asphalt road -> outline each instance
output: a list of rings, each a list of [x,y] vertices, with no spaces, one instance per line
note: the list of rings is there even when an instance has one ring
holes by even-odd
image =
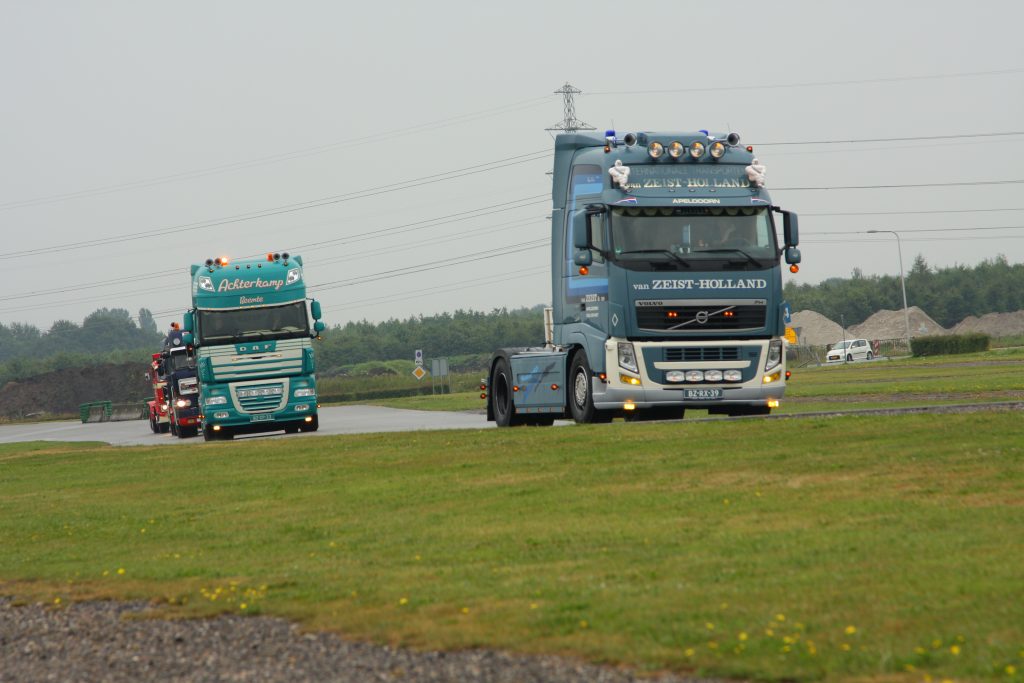
[[[462,412],[418,411],[359,405],[321,408],[318,435],[429,430],[493,428],[495,423],[488,422],[483,414]],[[159,445],[204,443],[203,437],[180,439],[167,434],[153,434],[146,420],[131,421],[82,424],[78,421],[48,422],[0,426],[0,443],[8,443],[43,440],[60,441],[98,441],[118,445]],[[283,436],[283,432],[271,432],[266,434],[240,435],[236,439]],[[303,438],[314,434],[295,434],[287,438]]]

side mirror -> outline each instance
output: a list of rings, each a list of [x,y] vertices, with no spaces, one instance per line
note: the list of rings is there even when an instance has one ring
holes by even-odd
[[[791,246],[786,248],[785,253],[785,259],[786,263],[791,264],[799,264],[801,261],[801,254],[799,249]]]
[[[589,215],[578,215],[573,224],[573,246],[578,250],[588,250],[591,246],[591,228]]]
[[[575,253],[573,260],[576,266],[590,266],[593,262],[592,252],[588,249],[583,249]]]
[[[182,341],[184,345],[189,346],[194,345],[194,335],[190,332],[187,331],[182,333]]]
[[[312,300],[310,307],[311,313],[314,320],[320,320],[322,316],[321,304],[318,300]]]
[[[323,321],[317,320],[314,324],[313,328],[316,334],[318,335],[326,329],[326,325]]]
[[[783,211],[783,222],[784,242],[786,247],[796,247],[799,243],[799,238],[798,219],[797,214],[787,211]]]
[[[192,311],[186,311],[183,316],[183,323],[182,327],[183,331],[188,332],[194,332],[194,315]]]

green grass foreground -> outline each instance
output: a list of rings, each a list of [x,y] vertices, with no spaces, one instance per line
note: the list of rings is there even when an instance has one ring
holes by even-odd
[[[593,661],[761,680],[1021,680],[1024,667],[1024,440],[1019,411],[961,415],[651,424],[297,438],[153,448],[44,443],[0,445],[0,592],[44,600],[59,608],[70,600],[101,597],[158,599],[161,614],[195,615],[223,611],[280,615],[358,638],[429,648],[496,647],[523,652],[576,654]]]

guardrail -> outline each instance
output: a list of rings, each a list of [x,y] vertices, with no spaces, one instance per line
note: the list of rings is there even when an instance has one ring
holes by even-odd
[[[115,404],[110,401],[98,401],[80,404],[80,416],[82,423],[135,420],[147,419],[148,415],[146,401],[139,401]]]

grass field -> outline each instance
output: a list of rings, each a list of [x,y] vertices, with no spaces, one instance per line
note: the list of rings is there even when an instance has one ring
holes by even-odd
[[[70,600],[101,597],[158,599],[161,614],[203,615],[221,611],[280,615],[354,637],[420,647],[498,647],[523,652],[570,653],[600,662],[766,680],[1021,680],[1024,669],[1024,434],[1019,411],[959,415],[651,424],[324,437],[197,445],[182,449],[39,443],[0,446],[0,591],[61,606]]]

